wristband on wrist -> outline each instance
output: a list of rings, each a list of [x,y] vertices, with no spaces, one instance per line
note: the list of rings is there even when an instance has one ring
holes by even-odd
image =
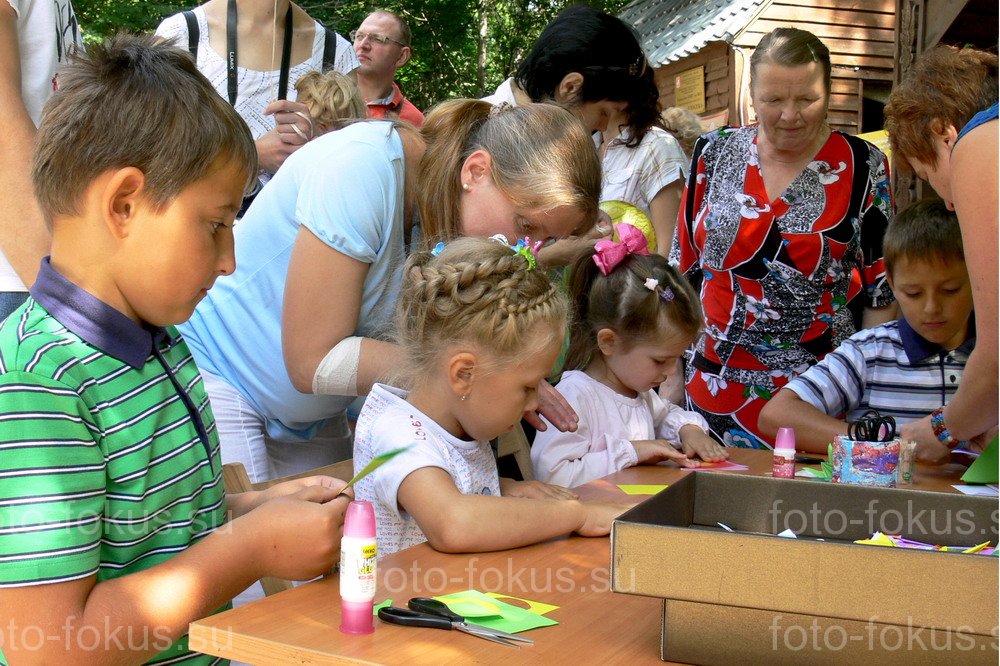
[[[946,426],[944,420],[943,411],[944,407],[940,407],[931,413],[931,425],[934,433],[940,443],[950,449],[958,447],[961,442],[952,436]]]

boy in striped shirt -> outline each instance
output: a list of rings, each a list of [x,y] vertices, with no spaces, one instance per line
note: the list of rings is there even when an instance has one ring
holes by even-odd
[[[836,434],[847,434],[846,420],[855,420],[871,407],[895,419],[897,426],[925,417],[948,401],[957,389],[968,357],[975,345],[971,291],[957,216],[939,200],[923,200],[899,212],[887,228],[882,244],[888,280],[901,310],[899,320],[857,332],[814,366],[788,383],[765,407],[760,416],[760,428],[774,437],[779,427],[794,427],[797,445],[805,451],[824,453]],[[936,441],[924,444],[940,451],[937,459],[947,455],[947,449]]]
[[[74,59],[61,76],[61,86],[44,110],[31,174],[38,200],[52,227],[52,256],[44,260],[29,300],[0,325],[0,618],[0,656],[11,663],[213,663],[214,659],[187,651],[187,623],[224,607],[235,595],[264,574],[303,580],[329,571],[337,559],[346,498],[335,499],[345,482],[318,476],[262,492],[225,496],[222,487],[218,437],[201,376],[174,324],[184,321],[218,276],[235,270],[232,225],[246,189],[257,170],[255,144],[243,121],[198,72],[188,54],[149,37],[121,35]]]

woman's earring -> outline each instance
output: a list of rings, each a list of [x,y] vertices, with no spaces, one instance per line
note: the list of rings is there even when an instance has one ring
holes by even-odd
[[[462,189],[465,191],[470,191],[470,186],[468,183],[464,182],[462,184]]]
[[[469,395],[468,393],[464,394],[463,394],[460,399],[462,401],[466,401]]]

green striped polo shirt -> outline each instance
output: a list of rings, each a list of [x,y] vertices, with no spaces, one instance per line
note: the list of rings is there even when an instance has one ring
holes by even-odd
[[[201,539],[224,521],[225,509],[218,436],[201,376],[185,342],[174,328],[142,327],[61,276],[45,259],[29,299],[0,326],[0,587],[48,584],[96,576],[98,582],[154,567]],[[187,651],[187,636],[173,645],[151,626],[147,636],[118,636],[119,645],[158,643],[163,651],[151,663],[217,663],[214,658]]]

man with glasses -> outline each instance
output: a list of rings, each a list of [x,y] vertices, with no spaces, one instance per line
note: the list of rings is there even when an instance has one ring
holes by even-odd
[[[371,118],[398,118],[419,127],[423,124],[424,116],[411,102],[404,97],[394,80],[396,71],[408,61],[411,55],[410,41],[411,37],[409,26],[400,16],[386,10],[377,10],[368,15],[356,31],[350,32],[355,51],[360,62],[357,75],[360,92],[367,105],[367,115]]]

